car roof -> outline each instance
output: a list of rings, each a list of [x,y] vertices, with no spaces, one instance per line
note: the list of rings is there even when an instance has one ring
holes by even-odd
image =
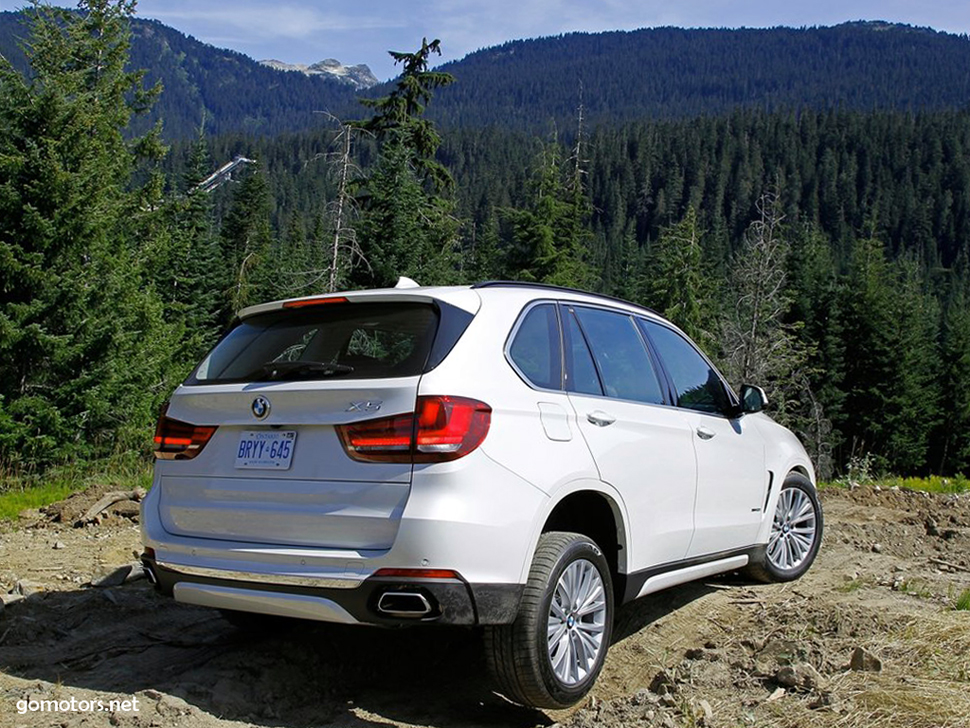
[[[605,304],[630,312],[665,320],[661,315],[649,308],[607,295],[542,283],[496,280],[467,285],[426,287],[422,286],[345,291],[278,300],[248,307],[239,311],[237,315],[240,320],[257,314],[287,308],[299,308],[316,304],[341,301],[356,302],[371,301],[432,302],[437,300],[445,302],[475,314],[481,305],[482,300],[494,297],[502,297],[514,291],[524,300],[544,298],[599,305]]]

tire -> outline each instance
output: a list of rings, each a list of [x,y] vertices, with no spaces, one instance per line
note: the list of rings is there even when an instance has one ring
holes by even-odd
[[[816,490],[809,479],[799,473],[790,473],[785,480],[777,502],[768,541],[762,562],[748,566],[746,573],[756,580],[766,582],[784,582],[796,580],[808,570],[816,557],[821,543],[823,528],[823,516]]]
[[[614,604],[612,580],[608,564],[600,548],[587,537],[576,533],[548,532],[540,537],[516,618],[511,624],[487,627],[485,635],[485,648],[488,664],[502,694],[516,702],[536,708],[563,708],[575,704],[589,692],[602,669],[611,639]],[[563,609],[564,602],[572,608]]]

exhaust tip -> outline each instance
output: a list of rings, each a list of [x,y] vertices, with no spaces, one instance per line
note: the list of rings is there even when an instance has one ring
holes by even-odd
[[[150,584],[156,587],[159,587],[158,579],[153,566],[149,564],[144,564],[144,569],[146,577]]]
[[[426,596],[420,592],[387,591],[382,594],[378,600],[377,609],[380,613],[391,617],[418,618],[426,616],[432,613],[433,609],[431,604]]]

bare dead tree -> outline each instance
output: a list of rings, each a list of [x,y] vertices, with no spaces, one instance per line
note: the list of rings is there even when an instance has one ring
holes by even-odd
[[[336,187],[335,197],[324,205],[322,231],[313,242],[320,254],[319,260],[326,261],[325,265],[291,273],[296,279],[291,289],[308,291],[325,281],[326,292],[335,292],[354,268],[359,265],[370,266],[357,240],[355,224],[359,216],[359,207],[353,192],[353,185],[362,177],[362,173],[354,158],[355,142],[359,134],[368,133],[358,127],[341,121],[327,112],[317,112],[325,114],[328,119],[338,124],[338,131],[331,142],[330,151],[317,155],[303,164],[305,169],[310,163],[322,160],[329,166],[329,174]]]
[[[368,264],[358,243],[355,229],[352,224],[359,214],[356,200],[351,192],[351,182],[360,177],[360,170],[354,162],[352,157],[354,135],[358,130],[347,124],[342,124],[334,143],[341,149],[332,160],[337,179],[337,194],[330,206],[332,229],[328,283],[328,293],[337,290],[342,260],[346,259],[348,268],[352,269],[356,263]]]
[[[775,195],[766,193],[758,202],[758,218],[750,224],[741,247],[732,260],[729,282],[733,305],[724,323],[725,368],[740,382],[762,382],[792,368],[802,358],[792,328],[783,322],[791,303],[786,291],[786,264],[790,245],[781,233],[784,216],[780,213]]]
[[[722,326],[725,370],[734,383],[753,383],[765,387],[774,403],[773,415],[785,424],[801,429],[810,420],[823,418],[819,404],[807,392],[810,349],[797,338],[798,326],[785,322],[792,302],[787,289],[786,271],[790,245],[784,234],[782,215],[776,194],[770,193],[762,196],[757,205],[758,215],[746,232],[742,246],[733,258],[729,280],[729,292],[733,300]],[[820,422],[814,429],[821,434],[829,426]]]

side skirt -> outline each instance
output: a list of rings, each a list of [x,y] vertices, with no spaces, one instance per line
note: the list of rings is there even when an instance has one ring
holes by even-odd
[[[741,549],[718,553],[676,562],[672,562],[629,574],[626,579],[626,586],[623,597],[624,604],[645,595],[677,585],[742,568],[750,563],[760,563],[764,557],[765,545],[761,545]]]

